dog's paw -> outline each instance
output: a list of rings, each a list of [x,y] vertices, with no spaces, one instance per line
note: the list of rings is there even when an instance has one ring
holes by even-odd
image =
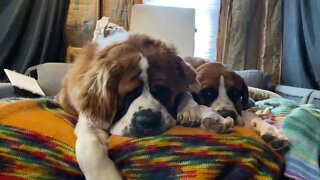
[[[271,146],[274,150],[278,151],[282,151],[286,150],[289,146],[289,141],[288,137],[284,134],[283,135],[282,131],[275,127],[270,125],[270,126],[260,132],[260,134],[261,138]]]
[[[202,117],[203,112],[206,111],[210,111],[210,108],[206,107],[202,105],[194,105],[196,106],[188,107],[184,109],[180,112],[178,114],[177,119],[177,123],[183,126],[190,127],[199,127],[201,123]]]
[[[225,118],[215,112],[207,112],[203,114],[201,123],[200,127],[205,130],[219,134],[224,133],[231,131],[234,125],[234,121],[233,119],[229,117]]]
[[[190,127],[199,127],[205,130],[212,132],[221,134],[229,131],[233,128],[234,124],[234,120],[233,119],[229,117],[225,118],[220,115],[216,112],[212,110],[212,109],[202,105],[198,105],[190,108],[186,108],[178,114],[178,116],[177,120],[179,125]]]

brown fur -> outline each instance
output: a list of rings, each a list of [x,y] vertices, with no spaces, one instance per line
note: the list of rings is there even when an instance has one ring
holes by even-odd
[[[168,87],[172,93],[169,106],[173,108],[175,99],[180,93],[188,91],[191,85],[196,82],[194,71],[188,66],[184,62],[181,58],[176,55],[175,49],[158,40],[154,40],[144,35],[131,35],[127,41],[120,43],[116,43],[104,48],[96,53],[97,45],[91,44],[84,48],[76,60],[73,68],[66,75],[62,85],[62,88],[56,99],[63,109],[72,114],[77,114],[80,112],[85,112],[89,115],[91,119],[98,122],[102,120],[111,124],[116,112],[123,104],[123,98],[126,94],[139,86],[142,82],[138,78],[141,72],[139,64],[140,54],[147,58],[149,63],[148,73],[150,89],[158,85]],[[106,87],[100,87],[104,80],[107,80]]]
[[[195,69],[197,76],[198,77],[196,77],[200,84],[200,90],[209,87],[214,87],[218,88],[219,86],[219,80],[221,75],[223,75],[225,79],[226,88],[230,90],[231,87],[236,88],[241,91],[242,99],[237,99],[239,100],[235,102],[236,110],[240,115],[243,108],[243,107],[248,101],[249,96],[248,92],[248,88],[246,84],[242,78],[238,74],[231,70],[226,66],[220,63],[214,62],[209,62],[203,59],[199,58],[188,57],[184,59],[187,62]]]

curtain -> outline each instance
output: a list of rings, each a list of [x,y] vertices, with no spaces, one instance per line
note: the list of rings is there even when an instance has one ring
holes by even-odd
[[[51,61],[63,61],[65,53],[63,33],[63,28],[65,23],[69,1],[63,0],[1,0],[0,3],[0,51],[0,64],[1,68],[0,77],[1,80],[6,80],[6,77],[3,71],[4,67],[22,73],[29,67],[34,65]]]
[[[283,30],[284,34],[283,51],[282,74],[281,84],[305,88],[320,89],[320,14],[320,0],[284,0],[283,8],[284,14],[284,26]]]
[[[282,51],[282,0],[265,0],[261,1],[245,0],[222,0],[219,19],[219,28],[217,44],[217,60],[226,64],[231,68],[235,70],[258,69],[270,73],[273,81],[279,84],[280,78],[280,74]]]

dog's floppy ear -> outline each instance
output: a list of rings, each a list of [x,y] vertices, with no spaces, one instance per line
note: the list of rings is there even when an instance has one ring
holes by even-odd
[[[242,82],[242,106],[245,107],[249,100],[249,95],[248,88],[243,78],[240,78]]]
[[[116,61],[99,61],[92,66],[84,75],[82,86],[80,88],[80,93],[79,99],[81,111],[87,114],[94,122],[99,123],[101,120],[106,121],[111,125],[113,117],[115,116],[117,104],[117,89],[118,85],[116,80],[120,74],[120,64]]]
[[[182,80],[188,84],[188,91],[198,91],[200,87],[200,85],[196,78],[196,74],[194,69],[191,65],[186,63],[183,59],[178,56],[177,57],[177,61],[178,69],[180,76],[182,79]]]

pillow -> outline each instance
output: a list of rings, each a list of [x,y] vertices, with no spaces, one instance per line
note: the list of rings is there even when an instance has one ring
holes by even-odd
[[[254,87],[267,90],[271,89],[273,85],[271,81],[271,77],[270,77],[269,73],[258,70],[244,70],[240,71],[234,71],[242,77],[248,86]]]
[[[59,92],[63,78],[67,71],[72,67],[72,63],[45,63],[35,66],[31,67],[27,70],[25,74],[32,77],[36,79],[39,85],[46,95],[47,96],[55,96]]]
[[[2,98],[11,97],[15,95],[14,92],[14,88],[11,83],[0,83],[0,99]]]
[[[266,90],[253,87],[248,87],[249,95],[249,97],[256,101],[257,101],[273,98],[280,98],[281,96],[273,92]]]

